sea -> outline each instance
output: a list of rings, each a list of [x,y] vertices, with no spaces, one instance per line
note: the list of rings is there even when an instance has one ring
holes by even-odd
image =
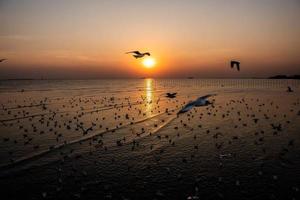
[[[0,80],[0,188],[2,199],[300,199],[300,80],[254,79],[144,79],[57,80]],[[178,113],[186,104],[206,95],[211,95],[207,98],[209,104],[193,108],[186,113]],[[173,98],[168,97],[167,93],[175,93]]]

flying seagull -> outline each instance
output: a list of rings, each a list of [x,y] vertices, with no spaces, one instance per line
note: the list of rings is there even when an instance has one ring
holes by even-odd
[[[148,56],[150,56],[150,53],[148,52],[142,53],[138,51],[132,51],[130,52],[126,52],[126,54],[133,54],[133,55],[136,59],[141,58],[142,58],[147,55]]]
[[[238,71],[240,71],[240,62],[238,61],[231,61],[231,68],[235,68],[233,67],[236,65]]]
[[[213,104],[206,99],[210,97],[217,95],[215,94],[210,94],[208,95],[207,95],[200,97],[194,101],[190,102],[183,107],[177,114],[185,113],[186,112],[192,109],[193,107],[206,106],[210,104]]]
[[[0,62],[2,62],[8,59],[0,59]]]
[[[176,98],[177,93],[166,93],[166,97],[169,98]]]

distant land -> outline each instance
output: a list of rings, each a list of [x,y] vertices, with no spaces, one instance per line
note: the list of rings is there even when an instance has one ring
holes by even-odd
[[[285,75],[278,75],[274,76],[268,78],[270,79],[300,79],[300,75],[293,75],[289,76]]]

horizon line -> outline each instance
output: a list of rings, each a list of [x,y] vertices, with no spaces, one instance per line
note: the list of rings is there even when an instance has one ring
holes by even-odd
[[[190,80],[195,79],[291,79],[298,80],[300,79],[296,77],[300,77],[300,75],[293,75],[289,76],[283,75],[274,75],[276,76],[262,77],[111,77],[87,78],[6,78],[4,79],[0,78],[0,81],[11,81],[26,80],[30,81],[31,80],[96,80],[115,79],[192,79]],[[283,78],[275,78],[279,76],[286,76]]]

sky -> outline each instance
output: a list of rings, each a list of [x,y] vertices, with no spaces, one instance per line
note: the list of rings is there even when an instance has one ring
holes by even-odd
[[[263,77],[280,74],[300,74],[300,0],[21,0],[0,0],[0,57],[9,59],[0,63],[0,79],[23,78],[83,78],[100,78],[179,77],[193,76],[202,78],[221,77]],[[156,66],[150,69],[143,67],[141,60],[124,53],[132,50],[149,51],[156,62]],[[230,68],[229,63],[232,59],[241,61],[241,71],[239,72]]]

